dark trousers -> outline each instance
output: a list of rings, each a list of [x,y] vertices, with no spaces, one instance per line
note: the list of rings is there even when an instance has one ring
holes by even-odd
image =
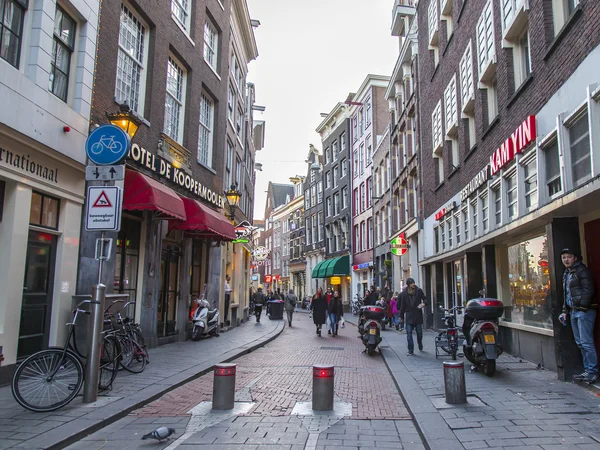
[[[226,293],[225,296],[225,303],[224,318],[224,322],[225,324],[228,320],[228,316],[230,304],[230,299],[231,295]]]
[[[255,314],[257,321],[260,321],[260,319],[262,311],[262,305],[255,305],[254,312],[255,310]]]
[[[408,348],[408,353],[413,353],[414,352],[413,329],[416,329],[417,341],[419,348],[422,348],[422,339],[423,335],[422,330],[422,324],[413,325],[411,324],[406,324],[406,328]]]

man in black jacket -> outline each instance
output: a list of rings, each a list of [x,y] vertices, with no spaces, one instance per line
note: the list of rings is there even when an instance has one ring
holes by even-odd
[[[365,296],[364,303],[365,307],[367,305],[375,305],[379,298],[374,285],[371,285],[370,290]]]
[[[598,363],[594,340],[594,327],[597,311],[597,305],[594,295],[594,286],[590,271],[579,259],[579,258],[570,248],[566,248],[561,251],[561,257],[565,270],[563,276],[564,303],[562,313],[559,318],[565,325],[567,313],[570,313],[570,318],[575,341],[581,352],[583,358],[584,372],[574,376],[574,379],[590,383],[595,383],[599,380]]]
[[[265,295],[262,290],[262,285],[259,284],[258,287],[257,291],[254,295],[253,301],[255,310],[256,322],[259,324],[263,306],[267,301],[267,299]]]
[[[423,345],[422,341],[423,333],[422,329],[423,323],[423,314],[422,309],[425,305],[425,296],[423,290],[416,286],[415,279],[407,278],[407,287],[400,293],[400,304],[399,313],[401,318],[406,313],[405,319],[406,325],[405,327],[407,335],[408,351],[409,356],[414,354],[413,329],[416,329],[417,341],[419,350],[423,352]]]

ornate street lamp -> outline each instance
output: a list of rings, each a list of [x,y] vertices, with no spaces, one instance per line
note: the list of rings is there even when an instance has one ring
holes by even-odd
[[[132,140],[142,122],[136,114],[131,109],[127,102],[119,105],[120,112],[115,113],[111,114],[105,113],[110,123],[120,128],[128,134]]]
[[[237,184],[232,184],[228,190],[224,191],[230,211],[229,218],[230,220],[234,221],[235,217],[235,210],[238,205],[240,199],[242,194],[237,188]]]

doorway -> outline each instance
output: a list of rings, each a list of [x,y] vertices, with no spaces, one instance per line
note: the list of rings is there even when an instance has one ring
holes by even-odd
[[[30,230],[28,238],[24,281],[17,358],[23,358],[48,347],[51,313],[53,298],[53,285],[57,237],[51,234]]]
[[[597,219],[584,224],[585,245],[586,247],[587,263],[588,267],[591,272],[594,283],[595,292],[600,293],[600,239],[597,231],[600,226],[600,219]],[[597,318],[595,325],[594,339],[596,350],[600,358],[600,320]]]
[[[163,337],[173,335],[177,333],[177,325],[176,321],[177,311],[177,303],[179,296],[179,268],[180,250],[178,246],[172,245],[163,246],[161,257],[161,287],[158,306],[157,329],[157,337]]]

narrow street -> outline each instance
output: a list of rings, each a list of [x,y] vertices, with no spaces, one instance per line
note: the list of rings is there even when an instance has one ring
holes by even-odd
[[[68,448],[83,449],[191,448],[214,449],[324,449],[342,446],[346,449],[373,448],[420,449],[424,447],[408,412],[381,356],[370,357],[362,353],[363,347],[357,337],[356,327],[348,325],[335,337],[327,336],[317,337],[311,320],[306,313],[296,313],[292,327],[287,327],[278,338],[265,346],[237,359],[236,408],[231,412],[211,412],[213,374],[209,373],[170,392],[160,398]],[[333,413],[313,413],[310,407],[312,396],[312,367],[316,364],[331,364],[335,366],[335,407]],[[169,441],[161,443],[140,439],[143,435],[162,425],[174,428],[176,432]],[[247,326],[260,326],[251,321]]]

